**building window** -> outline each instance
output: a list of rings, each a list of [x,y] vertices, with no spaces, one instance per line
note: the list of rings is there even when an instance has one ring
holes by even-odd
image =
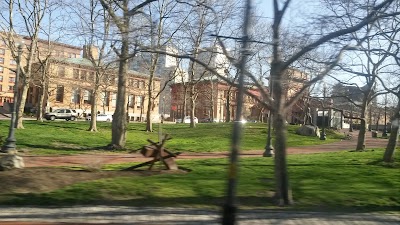
[[[3,91],[2,86],[1,84],[0,87],[0,91]]]
[[[14,86],[10,85],[9,84],[8,89],[9,91],[13,91],[14,90]]]
[[[0,76],[0,82],[3,82],[3,76]]]
[[[61,77],[65,77],[65,67],[59,66],[58,69],[58,76]]]
[[[139,81],[139,87],[140,89],[144,89],[145,86],[145,82],[143,81]]]
[[[136,98],[137,108],[141,108],[141,107],[143,103],[144,96],[137,96]]]
[[[90,82],[91,81],[95,81],[94,76],[95,78],[94,74],[96,74],[94,72],[90,72],[89,77]]]
[[[87,71],[81,71],[80,78],[82,80],[86,81],[87,79]]]
[[[128,82],[128,86],[132,87],[134,82],[134,80],[133,79],[129,79]]]
[[[79,104],[80,100],[80,90],[78,89],[74,89],[72,92],[71,99],[71,103],[78,104]]]
[[[4,67],[0,66],[0,73],[3,73],[4,71]]]
[[[0,48],[0,55],[5,55],[5,49]]]
[[[57,86],[56,95],[56,101],[59,102],[63,102],[64,94],[64,86],[60,85]]]
[[[4,64],[4,58],[0,57],[0,64]]]
[[[128,107],[133,108],[134,108],[135,104],[135,96],[133,95],[129,95],[128,100]]]
[[[15,77],[9,77],[9,83],[15,83]]]
[[[109,106],[110,100],[110,92],[109,92],[103,91],[105,92],[102,92],[103,105],[105,106]]]
[[[86,104],[91,104],[92,96],[92,92],[90,90],[86,90],[84,91],[83,102]]]
[[[73,69],[73,78],[75,79],[79,79],[79,69]]]
[[[10,59],[10,65],[17,65],[17,64],[16,60],[12,59]]]
[[[112,94],[112,98],[111,103],[113,108],[114,107],[115,109],[116,105],[116,100],[117,96],[114,92],[114,94]]]

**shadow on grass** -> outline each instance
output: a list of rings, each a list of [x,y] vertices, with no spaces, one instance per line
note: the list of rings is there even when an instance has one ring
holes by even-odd
[[[73,129],[85,131],[83,130],[86,130],[79,127],[77,127],[75,123],[70,121],[68,122],[47,122],[39,123],[39,122],[35,124],[36,126],[49,127],[64,129]]]
[[[29,148],[34,151],[36,149],[52,150],[57,151],[69,151],[73,152],[80,151],[114,151],[115,153],[115,150],[110,150],[109,146],[102,146],[86,147],[78,146],[74,147],[62,146],[59,147],[55,146],[43,145],[25,144],[24,146],[27,148]]]
[[[81,198],[57,198],[45,193],[39,194],[33,193],[21,194],[3,195],[0,205],[28,206],[65,206],[88,205],[130,206],[139,207],[179,207],[202,208],[219,208],[226,202],[224,197],[207,196],[189,197],[149,197],[127,198],[123,200],[113,200],[105,199],[89,191],[82,190],[80,194]],[[254,196],[241,196],[237,198],[239,208],[247,209],[264,209],[284,211],[286,210],[295,211],[325,212],[330,214],[334,212],[356,213],[365,212],[381,212],[400,211],[400,206],[379,206],[375,205],[351,206],[334,205],[320,206],[298,206],[295,204],[291,206],[283,207],[277,207],[273,198],[264,196],[260,197]]]
[[[380,167],[391,168],[400,168],[400,162],[388,162],[390,163],[385,162],[382,160],[374,160],[374,161],[367,163],[367,165],[382,166]]]

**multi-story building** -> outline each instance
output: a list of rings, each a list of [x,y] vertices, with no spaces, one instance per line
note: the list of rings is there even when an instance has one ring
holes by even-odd
[[[291,69],[287,69],[284,75],[283,84],[285,94],[285,98],[288,100],[295,96],[303,87],[305,82],[309,79],[308,74],[304,72],[294,68],[289,68]],[[288,123],[292,123],[296,124],[303,123],[305,111],[307,106],[305,100],[308,97],[309,93],[307,90],[303,95],[291,108],[292,109],[287,110],[286,120]]]
[[[155,77],[158,77],[160,80],[160,84],[162,88],[162,91],[159,96],[159,99],[163,99],[160,105],[159,103],[158,109],[160,113],[164,114],[164,118],[169,117],[169,111],[164,109],[171,108],[171,98],[170,91],[171,93],[170,83],[185,82],[189,79],[186,71],[179,67],[179,62],[177,58],[166,54],[159,54],[158,56],[156,69],[155,72]],[[130,64],[129,68],[133,70],[144,74],[148,74],[150,73],[152,58],[154,55],[153,53],[143,52],[139,52],[135,57],[130,60]],[[173,54],[178,54],[177,48],[170,46],[166,46],[162,48],[165,52]]]
[[[97,107],[98,111],[107,114],[113,114],[116,106],[117,84],[118,82],[117,69],[111,68],[100,72],[100,81],[96,84],[95,80],[96,72],[96,68],[89,59],[85,58],[54,58],[49,61],[47,70],[48,78],[45,93],[45,100],[47,103],[47,110],[52,110],[58,108],[68,108],[77,109],[78,113],[90,113],[94,88],[98,86],[98,92]],[[147,97],[148,75],[130,70],[128,73],[127,82],[128,114],[131,120],[140,121],[144,121],[148,109],[145,100]],[[40,85],[33,85],[38,83],[40,79],[35,79],[28,93],[27,103],[32,107],[38,106],[38,96],[40,92]],[[158,107],[152,109],[152,120],[159,120]],[[156,78],[154,82],[154,91],[158,93],[160,86],[160,79]],[[39,70],[34,70],[37,71],[36,78],[40,77]],[[34,67],[38,68],[40,66],[37,62]],[[158,99],[154,102],[158,106]]]
[[[236,110],[237,102],[237,97],[238,91],[236,87],[232,87],[225,82],[216,80],[203,80],[197,83],[195,88],[196,92],[195,115],[200,121],[210,119],[220,122],[228,120],[227,116],[229,116],[232,122],[236,117],[237,108]],[[176,119],[182,118],[183,116],[188,115],[190,111],[189,104],[190,99],[188,93],[184,94],[187,89],[183,83],[176,83],[171,85],[172,90],[171,93],[171,116]],[[256,100],[251,97],[246,95],[244,99],[243,118],[251,120],[259,120],[262,115],[262,109],[256,101]],[[259,95],[258,90],[256,89],[248,89],[256,95]],[[186,103],[187,101],[186,109],[184,109],[184,96],[186,96]],[[229,115],[226,111],[230,111]]]
[[[44,106],[47,111],[52,110],[57,108],[66,107],[75,109],[79,112],[89,112],[94,84],[95,68],[89,59],[81,57],[82,48],[57,42],[50,42],[38,39],[38,47],[32,58],[33,65],[32,76],[33,80],[30,86],[26,100],[26,110],[35,109],[38,104],[42,79],[39,59],[48,58],[46,73],[46,78],[45,102]],[[128,112],[131,120],[138,120],[143,121],[147,111],[147,105],[144,100],[148,97],[146,89],[148,80],[148,75],[134,71],[128,71]],[[0,41],[0,106],[4,105],[4,113],[10,107],[8,103],[12,103],[14,94],[13,91],[15,81],[17,66],[16,58],[12,56],[11,51],[7,46],[4,41]],[[98,110],[105,113],[113,114],[116,104],[117,78],[117,71],[110,69],[99,85],[99,93]],[[15,36],[17,42],[22,44],[21,66],[25,66],[27,57],[29,53],[27,47],[31,42],[30,38],[25,36]],[[158,107],[158,99],[155,99],[155,106],[152,110],[153,120],[159,120]],[[160,86],[160,79],[156,77],[155,82],[155,91],[158,91]],[[88,48],[94,57],[99,56],[94,48]],[[84,50],[83,57],[88,56]]]
[[[222,48],[219,44],[209,48],[202,49],[199,54],[198,57],[199,61],[203,62],[211,68],[215,70],[219,75],[225,76],[228,74],[229,64],[230,66],[229,61],[223,52]],[[206,70],[202,65],[195,63],[194,66],[194,79],[214,79],[216,76]]]
[[[12,103],[14,94],[13,90],[15,82],[17,66],[16,58],[13,57],[11,51],[6,44],[3,39],[0,42],[0,106],[4,106],[4,103]],[[38,57],[42,59],[50,55],[54,57],[79,58],[81,53],[81,48],[73,46],[55,42],[48,42],[48,41],[39,39],[37,52],[33,53],[33,61],[38,61]],[[31,42],[30,38],[26,36],[16,36],[16,41],[23,44],[21,60],[22,62],[21,66],[25,66],[26,59],[28,52],[26,48]]]
[[[231,121],[236,118],[237,96],[238,91],[236,87],[232,87],[226,83],[216,79],[203,79],[195,84],[196,99],[195,106],[195,116],[202,120],[208,118],[214,118],[215,121],[226,121],[229,115]],[[186,115],[189,115],[189,101],[188,88],[191,84],[177,83],[172,85],[171,97],[172,96],[171,112],[174,118],[181,118]],[[303,87],[304,83],[308,78],[306,73],[300,71],[295,69],[290,69],[285,75],[285,82],[284,86],[286,99],[290,99]],[[255,100],[252,96],[245,95],[242,117],[245,119],[250,120],[263,121],[267,115],[269,111]],[[305,104],[303,98],[300,98],[292,108],[288,110],[287,117],[287,122],[292,123],[301,123],[304,118]],[[250,92],[255,96],[261,97],[260,91],[256,88],[249,86],[246,91]],[[186,99],[187,105],[185,110],[184,107],[184,95],[186,89]],[[265,88],[264,92],[269,92],[269,88]],[[228,108],[230,112],[228,116]],[[308,93],[303,94],[307,95]]]

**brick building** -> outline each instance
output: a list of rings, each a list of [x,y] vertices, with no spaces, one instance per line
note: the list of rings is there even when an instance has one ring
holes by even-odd
[[[55,58],[49,61],[48,68],[48,78],[45,93],[46,110],[49,111],[59,108],[69,108],[76,109],[80,114],[90,113],[93,95],[93,91],[95,87],[96,69],[88,58]],[[145,100],[147,99],[148,75],[134,71],[128,71],[127,82],[128,113],[131,120],[140,121],[144,121],[148,109]],[[103,71],[98,84],[98,91],[97,108],[99,112],[112,115],[115,110],[117,102],[116,102],[118,78],[118,69],[109,67],[106,71]],[[40,86],[35,84],[39,83],[39,79],[35,79],[32,84],[28,93],[27,106],[33,107],[37,107],[40,90]],[[152,109],[153,120],[159,120],[158,107]],[[160,79],[155,78],[155,92],[158,92],[160,85]],[[158,101],[157,99],[154,106],[158,106]],[[39,63],[35,63],[36,68],[39,67]],[[38,72],[35,77],[41,77]]]

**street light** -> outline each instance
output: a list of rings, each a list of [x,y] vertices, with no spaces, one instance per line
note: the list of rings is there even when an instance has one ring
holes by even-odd
[[[272,145],[271,127],[272,119],[272,115],[271,110],[269,110],[268,117],[268,126],[267,141],[264,153],[263,152],[263,157],[272,157],[274,154],[274,149]]]
[[[16,120],[17,102],[18,88],[18,84],[20,73],[21,56],[22,52],[22,44],[18,45],[17,66],[17,71],[13,90],[14,92],[13,101],[13,105],[11,114],[11,118],[8,137],[5,143],[2,147],[2,152],[5,152],[11,154],[15,154],[16,152],[16,141],[15,134]]]

